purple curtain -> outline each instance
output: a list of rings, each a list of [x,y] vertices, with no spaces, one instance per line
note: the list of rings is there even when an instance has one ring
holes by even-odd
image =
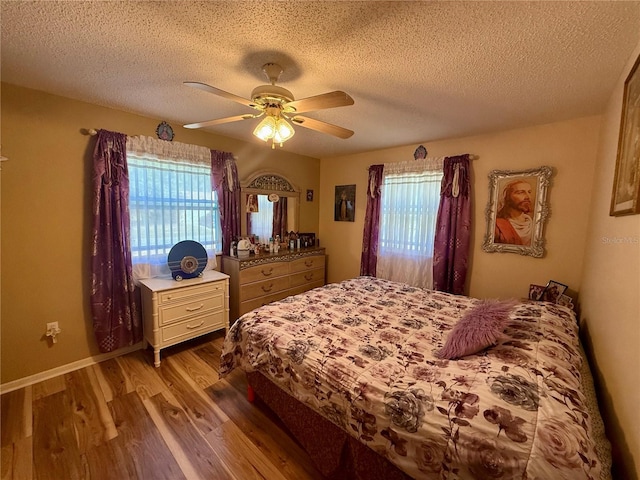
[[[360,275],[376,276],[380,215],[381,201],[381,188],[383,177],[384,165],[373,165],[369,167],[369,179],[367,193],[367,201],[364,230],[363,235],[363,244],[361,258],[361,264]]]
[[[126,135],[107,131],[99,130],[93,157],[93,223],[91,253],[91,270],[92,278],[90,299],[94,330],[100,352],[109,352],[125,346],[132,345],[142,340],[143,335],[140,310],[136,299],[132,271],[130,240],[129,203],[129,182],[126,155]]]
[[[240,186],[238,178],[237,167],[232,153],[213,150],[211,152],[212,188],[217,192],[218,203],[222,227],[222,249],[224,254],[229,254],[232,238],[240,236]]]
[[[273,203],[273,234],[274,240],[276,235],[279,235],[282,242],[285,236],[288,231],[287,218],[287,197],[280,197],[278,202]]]
[[[252,228],[252,214],[250,213],[246,213],[246,220],[247,230],[247,234],[250,235],[253,233]]]
[[[435,238],[433,272],[433,289],[456,294],[464,294],[471,234],[471,196],[469,155],[453,156],[444,159],[444,176],[442,181],[441,198],[438,213]]]

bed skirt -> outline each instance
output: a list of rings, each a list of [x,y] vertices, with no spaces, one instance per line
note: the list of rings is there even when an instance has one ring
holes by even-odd
[[[260,398],[283,422],[291,434],[309,455],[317,469],[328,479],[395,480],[407,480],[411,478],[384,458],[305,405],[295,399],[258,372],[248,372],[246,376],[249,384]]]

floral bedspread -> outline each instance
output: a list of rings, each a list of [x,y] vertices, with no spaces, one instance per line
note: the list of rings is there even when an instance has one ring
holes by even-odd
[[[443,346],[449,332],[467,309],[477,304],[476,299],[416,288],[367,276],[325,286],[260,308],[239,318],[227,334],[222,352],[221,377],[237,368],[261,372],[286,391],[364,443],[412,477],[430,479],[501,479],[556,480],[599,479],[601,467],[591,439],[591,421],[580,385],[581,358],[574,312],[550,303],[523,303],[514,309],[503,340],[495,347],[457,361],[439,360],[433,353]]]

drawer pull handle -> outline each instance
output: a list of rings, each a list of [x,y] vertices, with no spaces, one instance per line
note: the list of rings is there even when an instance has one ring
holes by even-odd
[[[201,304],[200,306],[193,308],[188,308],[187,306],[186,311],[189,312],[193,312],[199,310],[203,308],[204,304]]]
[[[263,292],[267,293],[271,291],[273,288],[273,284],[270,284],[268,287],[268,288],[264,286],[260,287],[262,288]]]
[[[187,325],[186,328],[189,329],[194,329],[198,328],[204,324],[204,320],[203,320],[197,325]]]
[[[306,267],[311,267],[313,264],[313,260],[305,260],[305,262],[304,262]]]
[[[262,270],[261,269],[261,273],[265,276],[269,276],[271,275],[273,271],[273,267],[270,267],[268,271]]]
[[[309,274],[308,274],[303,277],[308,281],[312,280],[313,278],[313,273]]]

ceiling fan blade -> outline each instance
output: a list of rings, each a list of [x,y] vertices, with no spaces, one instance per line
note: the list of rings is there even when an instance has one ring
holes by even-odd
[[[296,116],[290,119],[295,124],[314,130],[341,138],[346,139],[352,136],[354,132],[345,128],[303,116]]]
[[[183,82],[185,85],[205,91],[222,97],[253,108],[256,108],[256,105],[253,101],[211,86],[207,84],[199,82],[195,82],[187,81],[188,82]]]
[[[300,113],[318,110],[353,105],[354,101],[348,94],[342,91],[335,91],[327,93],[288,102],[285,106],[285,110],[291,107],[295,110],[291,113]]]
[[[263,114],[252,115],[254,114],[245,114],[231,117],[227,117],[213,120],[195,123],[183,125],[184,128],[193,129],[201,128],[209,126],[227,123],[243,120],[246,120],[256,118]]]

